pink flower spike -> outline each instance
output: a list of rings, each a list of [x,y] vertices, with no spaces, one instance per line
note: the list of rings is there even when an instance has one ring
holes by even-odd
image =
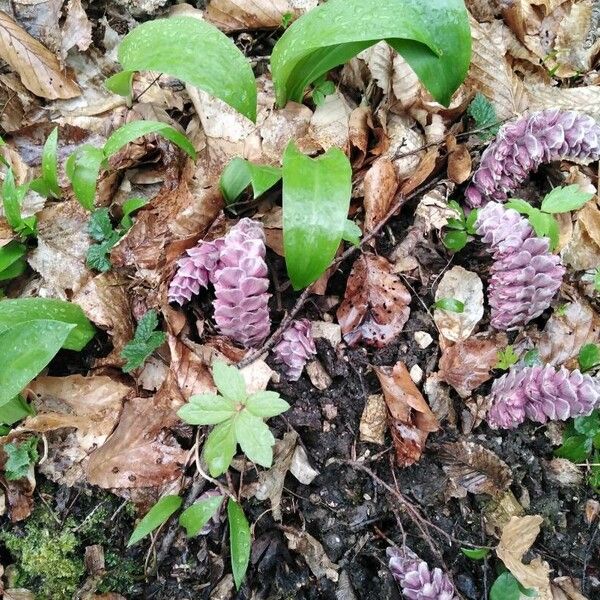
[[[306,319],[301,319],[292,322],[290,326],[283,334],[281,339],[274,349],[275,361],[283,366],[287,378],[291,381],[295,381],[299,379],[306,363],[317,353],[312,335],[310,321]]]

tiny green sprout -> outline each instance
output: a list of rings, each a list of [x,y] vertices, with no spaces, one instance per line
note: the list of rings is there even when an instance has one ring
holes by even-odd
[[[474,208],[466,217],[461,206],[454,200],[450,200],[447,205],[457,213],[457,218],[449,218],[446,227],[449,231],[445,233],[442,239],[443,244],[450,250],[457,252],[466,246],[470,236],[476,234],[475,225],[477,218],[478,211]]]
[[[594,279],[593,278],[594,283],[594,287],[597,292],[600,292],[600,267],[597,267],[593,275]]]
[[[333,82],[325,79],[326,75],[324,75],[316,81],[315,81],[312,93],[312,98],[315,106],[320,106],[324,104],[326,97],[334,93],[336,88]]]
[[[270,391],[261,391],[248,395],[243,377],[237,368],[217,360],[212,369],[214,382],[220,394],[205,394],[192,396],[187,404],[179,409],[178,414],[182,420],[193,425],[214,425],[204,445],[203,456],[212,477],[218,477],[227,471],[235,454],[238,444],[250,460],[264,467],[271,467],[273,459],[273,447],[275,440],[264,420],[278,415],[289,409],[289,404],[279,397],[278,393]]]
[[[487,557],[489,553],[489,548],[461,548],[461,552],[467,557],[472,560],[481,560]]]
[[[470,104],[467,110],[467,114],[474,120],[476,129],[477,129],[479,138],[483,141],[491,139],[498,131],[500,127],[500,123],[498,119],[494,105],[482,94],[478,92]]]
[[[438,300],[433,304],[433,308],[444,310],[450,312],[463,313],[465,308],[465,304],[461,301],[457,299],[453,298],[442,298]]]
[[[287,12],[282,15],[281,22],[281,26],[284,30],[288,28],[291,24],[293,17],[293,13],[289,12]]]
[[[566,315],[566,312],[569,306],[569,304],[568,303],[564,303],[559,305],[555,308],[554,313],[557,317],[562,317]]]
[[[514,350],[513,345],[508,345],[504,350],[498,351],[497,358],[497,363],[495,367],[496,369],[507,370],[513,365],[517,363],[518,357]]]
[[[523,359],[525,366],[532,367],[541,364],[541,359],[539,351],[535,348],[530,350],[529,350],[524,354]]]
[[[17,480],[26,477],[29,471],[30,467],[36,463],[39,457],[37,449],[38,437],[32,437],[20,443],[7,443],[3,448],[7,458],[4,468],[6,480]]]

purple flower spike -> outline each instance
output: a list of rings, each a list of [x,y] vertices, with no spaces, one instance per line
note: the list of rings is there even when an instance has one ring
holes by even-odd
[[[565,270],[559,261],[559,257],[549,253],[549,239],[536,237],[528,221],[515,210],[506,208],[495,202],[490,202],[480,210],[476,224],[477,233],[482,236],[482,241],[489,245],[495,261],[491,268],[491,276],[488,288],[488,298],[491,309],[491,325],[501,330],[524,324],[537,317],[548,307],[561,284]]]
[[[472,182],[466,192],[467,202],[473,207],[478,207],[490,200],[505,201],[508,194],[517,188],[530,174],[538,169],[541,164],[561,160],[570,160],[581,163],[593,162],[600,158],[600,125],[592,117],[572,111],[562,111],[554,109],[537,112],[506,124],[500,130],[494,142],[483,152],[480,165],[472,178]]]
[[[316,354],[315,344],[312,335],[310,321],[306,319],[301,319],[292,322],[289,328],[284,332],[280,341],[274,348],[275,361],[283,365],[286,376],[291,381],[295,381],[299,379],[305,365],[310,358]]]
[[[488,422],[492,428],[515,428],[527,418],[538,423],[544,423],[549,420],[566,420],[573,417],[590,415],[592,411],[600,406],[600,380],[583,374],[578,370],[570,372],[562,366],[557,372],[552,366],[520,367],[513,369],[493,383],[491,391],[492,406],[487,417]]]
[[[439,568],[430,569],[427,563],[423,561],[412,551],[406,547],[402,548],[392,547],[387,549],[387,553],[390,558],[389,563],[389,568],[394,578],[401,587],[404,597],[410,600],[459,600],[455,588],[447,575]]]

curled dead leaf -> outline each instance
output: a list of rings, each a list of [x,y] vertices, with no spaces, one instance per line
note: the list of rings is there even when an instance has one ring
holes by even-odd
[[[453,144],[448,144],[449,151],[447,171],[449,179],[455,183],[458,184],[464,183],[471,175],[472,165],[471,157],[469,151],[465,145],[461,144],[456,144],[455,139]]]
[[[576,270],[595,269],[600,263],[600,210],[596,202],[589,202],[577,213],[577,217],[570,242],[564,250],[562,255],[565,262]]]
[[[390,209],[392,205],[398,185],[398,181],[396,175],[396,171],[390,160],[384,158],[380,158],[374,162],[364,178],[364,199],[365,219],[364,226],[365,232],[371,232],[375,226],[377,226]]]
[[[327,555],[321,543],[305,531],[298,531],[290,527],[286,527],[284,533],[288,543],[288,547],[302,555],[314,576],[318,578],[325,577],[337,583],[338,579],[338,565],[333,563]]]
[[[402,466],[408,466],[418,461],[423,451],[428,434],[439,429],[438,421],[420,392],[412,380],[405,364],[400,361],[393,367],[374,367],[375,372],[381,384],[388,411],[389,426],[391,431],[396,453],[398,464]]]
[[[351,347],[361,342],[378,347],[384,347],[402,330],[410,314],[411,295],[392,270],[392,265],[383,257],[366,252],[356,260],[349,277],[343,302],[337,310],[337,317],[345,340]]]

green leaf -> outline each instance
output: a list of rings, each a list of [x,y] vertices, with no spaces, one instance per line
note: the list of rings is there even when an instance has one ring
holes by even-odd
[[[110,270],[112,266],[109,256],[109,254],[118,239],[118,235],[115,240],[107,240],[99,244],[94,244],[89,247],[86,257],[86,263],[89,268],[97,270],[101,272],[106,272]]]
[[[97,331],[88,319],[80,306],[74,303],[51,298],[22,298],[20,299],[8,299],[0,301],[0,332],[19,324],[39,320],[57,321],[74,326],[63,346],[65,349],[81,351],[94,336]]]
[[[44,369],[65,343],[75,325],[59,321],[45,320],[37,320],[19,323],[0,332],[0,348],[2,352],[2,361],[0,361],[0,407],[8,402],[19,393]]]
[[[126,546],[129,547],[136,543],[148,535],[153,531],[165,523],[180,507],[183,499],[175,495],[168,495],[161,498],[149,511],[141,520],[135,528]]]
[[[21,479],[27,476],[31,466],[36,463],[39,457],[37,449],[38,437],[31,437],[23,442],[18,444],[12,443],[5,444],[3,449],[8,458],[4,466],[5,474],[7,480],[16,480]]]
[[[600,268],[597,268],[594,274],[594,287],[596,291],[600,292]]]
[[[68,157],[65,166],[65,170],[68,177],[71,182],[74,194],[82,206],[88,210],[92,210],[94,206],[95,195],[96,191],[96,184],[104,157],[103,151],[88,144],[85,144]]]
[[[246,409],[257,417],[268,418],[276,416],[286,411],[290,408],[289,404],[284,400],[280,396],[277,392],[269,391],[262,391],[251,394],[246,402]]]
[[[462,0],[435,0],[425,3],[401,0],[329,0],[296,20],[285,32],[274,47],[271,58],[271,67],[278,105],[283,107],[289,99],[300,103],[306,88],[334,67],[342,64],[379,41],[385,40],[405,58],[428,90],[437,101],[447,106],[453,93],[464,80],[469,66],[471,53],[471,38],[467,13]]]
[[[27,191],[27,185],[16,186],[14,179],[13,169],[8,167],[2,186],[2,196],[4,211],[4,215],[10,227],[17,231],[21,226],[23,221],[21,215],[21,203]]]
[[[477,134],[481,140],[486,140],[491,138],[496,135],[500,127],[495,109],[492,103],[482,94],[478,92],[468,107],[467,113],[472,117],[475,122],[476,129],[485,129]]]
[[[189,155],[193,160],[197,155],[192,144],[185,135],[167,124],[158,121],[140,120],[132,121],[120,127],[112,133],[106,142],[103,149],[105,158],[109,158],[114,155],[131,142],[139,138],[149,134],[158,134],[167,139],[176,145]]]
[[[597,491],[600,489],[600,452],[596,452],[592,458],[592,467],[591,465],[587,481],[589,485]]]
[[[576,417],[573,422],[573,426],[575,431],[588,437],[593,438],[600,432],[600,410],[595,410],[591,415],[584,417]]]
[[[465,247],[468,242],[468,236],[466,231],[455,231],[447,231],[442,240],[444,245],[450,250],[455,252],[459,251]]]
[[[537,236],[542,237],[549,237],[551,249],[556,248],[559,240],[559,227],[557,221],[551,214],[543,212],[524,201],[519,199],[509,201],[504,205],[508,208],[512,208],[523,214],[527,215],[529,221]]]
[[[592,450],[593,443],[591,438],[586,435],[573,435],[563,440],[563,444],[554,452],[555,456],[567,459],[575,463],[580,463],[585,461]]]
[[[355,246],[360,246],[360,238],[362,235],[362,231],[358,225],[354,221],[347,219],[345,223],[344,230],[342,235],[342,239],[350,243]]]
[[[498,369],[507,370],[511,366],[517,363],[518,357],[514,350],[513,346],[509,345],[503,351],[498,351],[497,356],[497,363],[494,368]]]
[[[464,555],[472,560],[481,560],[488,556],[489,552],[489,548],[461,548],[461,551]]]
[[[9,280],[17,277],[23,274],[27,267],[27,261],[23,256],[13,263],[8,267],[2,271],[0,271],[0,282]]]
[[[129,373],[134,370],[143,365],[150,355],[164,343],[166,339],[166,334],[161,331],[154,331],[158,326],[158,317],[156,311],[152,309],[146,312],[137,325],[133,340],[126,344],[121,353],[121,357],[125,359],[126,363],[122,369],[125,373]]]
[[[88,225],[88,234],[94,239],[101,242],[110,237],[114,232],[114,231],[110,217],[108,208],[99,208],[92,212]]]
[[[256,119],[257,91],[253,71],[247,59],[228,37],[206,21],[184,16],[148,21],[138,26],[125,36],[118,49],[118,58],[125,71],[154,71],[168,74],[219,98],[253,121]],[[111,89],[124,89],[123,81],[111,79]]]
[[[237,446],[233,425],[233,420],[227,420],[213,428],[207,438],[203,448],[203,457],[208,466],[209,472],[212,477],[218,477],[227,471],[235,454]]]
[[[584,372],[591,370],[600,365],[600,346],[593,343],[584,345],[581,349],[578,356],[578,360],[581,371]]]
[[[236,412],[237,404],[231,399],[211,394],[203,394],[191,397],[188,403],[184,404],[177,412],[178,416],[184,421],[192,425],[215,425],[233,417]]]
[[[0,273],[12,265],[19,259],[24,256],[27,250],[25,245],[14,240],[0,248]]]
[[[6,403],[0,407],[0,423],[4,424],[11,425],[21,420],[27,416],[35,414],[34,410],[24,399],[21,395],[17,395]]]
[[[193,537],[199,533],[215,514],[222,504],[224,496],[215,496],[198,501],[183,511],[179,518],[179,524],[186,529],[186,533],[188,537]]]
[[[249,562],[252,542],[250,527],[248,522],[240,505],[231,498],[228,501],[227,509],[230,537],[231,565],[236,588],[239,589],[245,577]]]
[[[105,85],[109,90],[118,95],[125,97],[130,97],[132,93],[132,82],[135,71],[122,71],[110,77],[105,81]]]
[[[45,142],[42,154],[42,166],[41,164],[42,179],[51,195],[57,198],[60,197],[62,192],[58,180],[58,161],[57,156],[58,134],[58,126],[50,134]]]
[[[316,106],[320,106],[324,104],[327,96],[333,94],[335,91],[335,84],[331,81],[323,79],[324,80],[316,82],[312,93],[312,97],[313,101]]]
[[[526,366],[530,367],[541,364],[541,359],[540,354],[538,350],[534,348],[526,352],[523,357],[523,361]]]
[[[512,574],[508,572],[504,572],[494,582],[490,590],[490,600],[520,600],[521,592],[518,582]]]
[[[563,187],[557,187],[547,194],[541,204],[541,210],[547,213],[562,213],[580,209],[585,204],[594,197],[594,193],[584,192],[578,184],[574,184]]]
[[[334,148],[314,160],[302,154],[291,141],[285,151],[283,159],[283,232],[286,266],[294,289],[300,289],[309,285],[318,279],[328,268],[337,251],[346,227],[351,191],[351,166],[346,156],[341,150]]]
[[[223,171],[219,183],[220,189],[227,205],[234,203],[249,186],[252,186],[254,199],[259,197],[278,182],[282,176],[282,169],[265,165],[258,165],[241,158],[237,157],[229,162]]]
[[[251,461],[268,468],[272,465],[273,457],[273,447],[275,439],[269,428],[262,419],[253,415],[247,410],[241,410],[233,420],[235,436],[242,450]]]
[[[212,373],[215,384],[222,395],[237,403],[242,403],[247,399],[246,384],[240,372],[236,367],[228,365],[222,361],[216,361],[212,367]]]
[[[478,216],[478,209],[472,209],[465,221],[465,228],[467,232],[472,235],[476,234],[475,224],[477,220]]]
[[[133,225],[133,220],[131,215],[144,206],[149,202],[146,198],[133,198],[124,202],[122,206],[123,216],[121,220],[119,225],[123,232],[124,233],[130,229]]]
[[[450,312],[463,313],[465,306],[463,302],[457,299],[453,298],[441,298],[434,303],[432,307]]]

